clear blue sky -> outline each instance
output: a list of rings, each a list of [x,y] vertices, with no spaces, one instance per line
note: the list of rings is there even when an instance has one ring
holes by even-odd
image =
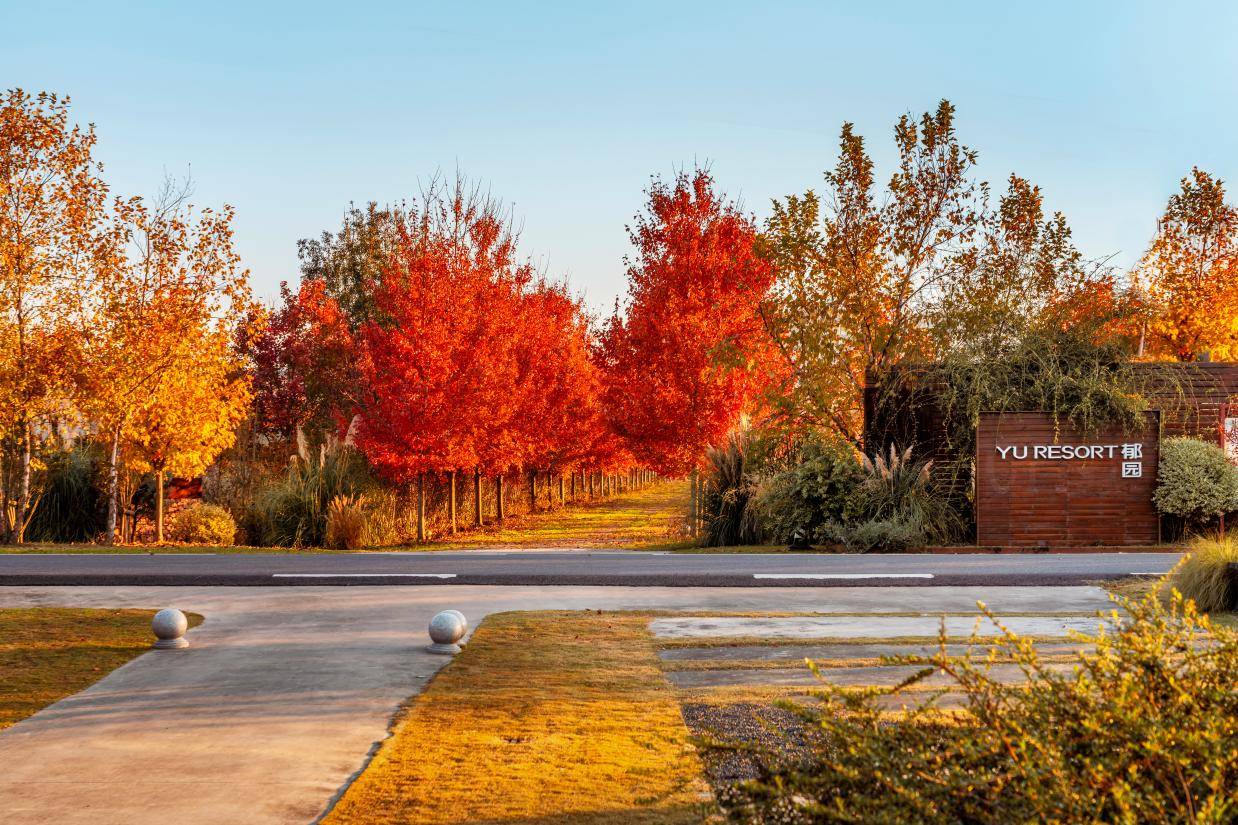
[[[624,288],[625,225],[639,208],[650,175],[708,161],[722,187],[764,217],[771,198],[817,186],[834,158],[839,125],[850,119],[867,138],[884,178],[892,152],[890,130],[900,112],[930,109],[943,96],[957,103],[961,137],[981,153],[981,174],[998,185],[1013,170],[1042,185],[1051,208],[1064,210],[1085,253],[1129,265],[1145,247],[1166,198],[1194,163],[1228,180],[1238,198],[1238,4],[1165,2],[909,3],[412,3],[64,3],[0,0],[1,85],[70,93],[78,119],[95,123],[107,176],[118,193],[151,193],[165,172],[193,171],[199,204],[231,203],[238,209],[238,245],[260,294],[272,297],[280,280],[296,280],[296,240],[336,226],[348,201],[398,200],[435,172],[461,170],[513,205],[524,226],[524,248],[586,293],[593,307],[607,307]]]

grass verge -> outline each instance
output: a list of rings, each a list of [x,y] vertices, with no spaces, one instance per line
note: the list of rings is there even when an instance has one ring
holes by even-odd
[[[712,808],[701,766],[680,713],[676,692],[661,673],[646,615],[628,613],[528,612],[490,615],[464,649],[411,704],[371,762],[324,819],[325,823],[417,822],[429,825],[501,823],[531,825],[670,825],[701,822]]]
[[[0,731],[63,698],[86,688],[116,668],[149,649],[153,638],[149,627],[154,611],[51,608],[0,609]],[[187,613],[191,627],[201,623],[202,616]]]
[[[426,552],[481,549],[573,548],[678,550],[692,543],[678,538],[687,506],[687,483],[680,481],[668,481],[593,501],[578,501],[533,514],[511,516],[501,525],[492,522],[481,528],[463,528],[458,534],[435,537],[430,543],[361,549],[355,552],[391,551],[406,552]],[[181,545],[118,545],[29,543],[24,545],[0,545],[0,554],[82,554],[207,553],[230,554],[274,553],[326,553],[343,552],[316,548]],[[468,515],[462,515],[462,526]]]

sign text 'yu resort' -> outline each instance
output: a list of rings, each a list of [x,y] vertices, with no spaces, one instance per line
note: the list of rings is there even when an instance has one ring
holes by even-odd
[[[1115,444],[1070,445],[1066,444],[1015,445],[996,445],[995,448],[1001,459],[1026,460],[1107,460],[1120,459],[1122,463],[1122,478],[1142,478],[1143,445],[1139,443]]]

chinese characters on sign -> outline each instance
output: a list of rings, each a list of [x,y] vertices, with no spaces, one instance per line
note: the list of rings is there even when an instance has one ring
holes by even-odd
[[[1025,460],[1029,458],[1036,460],[1080,460],[1121,459],[1121,478],[1142,478],[1143,445],[1139,443],[1125,443],[1121,444],[1065,445],[1059,444],[994,446],[1001,459]]]

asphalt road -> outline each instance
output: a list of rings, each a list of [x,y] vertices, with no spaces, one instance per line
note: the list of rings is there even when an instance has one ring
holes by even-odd
[[[668,552],[526,551],[408,552],[404,553],[201,555],[178,554],[52,555],[0,555],[0,586],[63,585],[277,586],[338,585],[460,585],[745,586],[769,587],[1012,585],[1075,585],[1093,581],[1167,572],[1179,558],[1179,553],[1041,553],[1014,555],[948,554],[817,555],[813,554],[674,554]]]

